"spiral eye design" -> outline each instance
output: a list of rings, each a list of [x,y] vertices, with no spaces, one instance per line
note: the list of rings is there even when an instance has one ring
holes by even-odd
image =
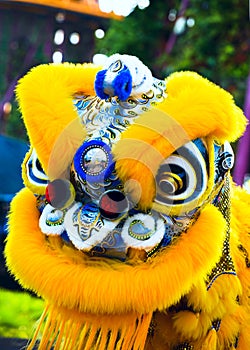
[[[164,172],[164,171],[160,174],[159,179],[158,187],[159,191],[159,192],[163,197],[167,192],[170,195],[175,193],[183,188],[183,181],[181,177],[181,176],[178,175],[170,172],[168,171]]]
[[[159,168],[156,178],[156,184],[157,188],[155,202],[170,207],[181,205],[184,210],[192,208],[192,203],[196,203],[206,190],[208,178],[208,153],[205,144],[200,138],[191,142],[189,142],[180,148],[169,157],[163,161]]]
[[[48,181],[48,177],[47,176],[43,170],[36,153],[35,149],[31,149],[28,153],[24,162],[25,168],[25,175],[27,178],[28,183],[29,183],[34,187],[44,189],[47,185]]]

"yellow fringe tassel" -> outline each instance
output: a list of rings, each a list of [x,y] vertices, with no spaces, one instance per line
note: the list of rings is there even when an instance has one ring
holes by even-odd
[[[215,329],[211,329],[208,334],[203,345],[202,344],[201,350],[216,350],[217,346],[217,338],[218,340],[217,334]]]
[[[32,350],[37,342],[42,329],[42,334],[38,348],[39,350],[50,349],[53,347],[54,350],[90,350],[140,350],[144,349],[146,339],[152,316],[152,314],[146,314],[142,315],[131,313],[132,314],[109,315],[97,315],[82,313],[53,306],[47,306],[44,311],[32,340],[28,345],[27,350]]]

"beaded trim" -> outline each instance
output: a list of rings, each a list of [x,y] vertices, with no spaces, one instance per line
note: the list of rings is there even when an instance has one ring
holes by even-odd
[[[233,260],[230,253],[230,217],[231,213],[230,186],[229,174],[226,174],[223,186],[220,191],[218,195],[214,204],[221,212],[226,221],[226,236],[223,245],[222,255],[220,259],[213,269],[208,277],[207,282],[207,290],[209,290],[214,282],[220,275],[225,274],[229,274],[236,275],[236,273],[234,265]]]

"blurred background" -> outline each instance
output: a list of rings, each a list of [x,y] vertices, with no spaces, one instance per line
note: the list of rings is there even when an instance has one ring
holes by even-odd
[[[0,337],[28,338],[31,334],[32,326],[40,314],[43,304],[41,300],[23,291],[6,270],[2,253],[7,232],[6,218],[11,200],[15,194],[22,186],[20,166],[28,147],[27,135],[17,105],[14,92],[17,81],[34,66],[44,63],[77,62],[93,62],[99,64],[105,63],[106,57],[114,53],[125,53],[138,56],[152,71],[155,77],[162,79],[177,70],[194,70],[226,89],[234,96],[236,102],[250,120],[250,12],[248,0],[94,0],[38,0],[32,1],[21,0],[17,1],[0,1],[0,254]],[[250,173],[250,132],[249,128],[237,144],[233,145],[236,153],[236,163],[233,173],[235,182],[241,186]]]

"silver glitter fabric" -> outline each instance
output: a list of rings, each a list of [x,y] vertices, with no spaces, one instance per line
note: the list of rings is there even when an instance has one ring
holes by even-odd
[[[157,103],[162,102],[166,97],[165,88],[166,90],[165,82],[154,78],[154,82],[150,91],[137,96],[130,97],[125,101],[121,101],[116,97],[111,97],[105,100],[100,99],[99,97],[85,96],[75,96],[74,104],[83,123],[86,126],[89,138],[96,138],[100,137],[105,139],[108,144],[116,142],[120,138],[120,134],[141,114]]]

